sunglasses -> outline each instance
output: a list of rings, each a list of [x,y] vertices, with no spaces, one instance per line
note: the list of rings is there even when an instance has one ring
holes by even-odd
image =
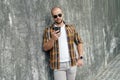
[[[62,17],[62,14],[61,13],[57,15],[53,15],[53,18],[57,18],[58,16],[61,17]]]

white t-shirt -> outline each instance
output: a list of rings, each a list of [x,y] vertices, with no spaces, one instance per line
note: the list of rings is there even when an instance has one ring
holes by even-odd
[[[70,57],[68,45],[67,36],[66,32],[65,25],[61,27],[61,33],[59,38],[58,39],[59,48],[60,54],[60,62],[63,62],[70,61]]]

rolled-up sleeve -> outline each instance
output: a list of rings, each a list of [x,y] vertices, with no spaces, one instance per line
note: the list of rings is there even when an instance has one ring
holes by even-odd
[[[83,44],[83,42],[81,38],[75,30],[74,37],[74,41],[76,45],[81,44]]]

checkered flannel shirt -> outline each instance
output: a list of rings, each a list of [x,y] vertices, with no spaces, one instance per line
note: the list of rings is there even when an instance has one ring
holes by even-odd
[[[65,27],[67,35],[68,44],[70,57],[71,61],[70,59],[71,65],[72,66],[76,65],[77,57],[76,59],[76,54],[74,48],[74,43],[77,45],[81,43],[83,43],[80,37],[76,31],[74,26],[72,25],[65,25]],[[50,51],[50,65],[52,69],[59,69],[60,67],[60,57],[59,50],[58,41],[57,39],[54,43],[54,45],[52,49],[48,51]],[[53,25],[51,25],[51,26],[47,28],[44,30],[43,39],[43,44],[50,40],[51,36],[51,33],[53,29]]]

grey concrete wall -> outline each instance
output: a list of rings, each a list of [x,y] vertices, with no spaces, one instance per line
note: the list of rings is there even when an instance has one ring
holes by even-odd
[[[45,53],[42,49],[42,39],[43,31],[48,24],[52,23],[52,19],[50,14],[50,10],[53,6],[58,5],[62,7],[64,11],[65,17],[65,21],[68,23],[75,24],[77,29],[81,36],[84,42],[84,63],[85,63],[83,67],[78,68],[76,80],[93,80],[97,73],[99,72],[106,67],[109,62],[120,52],[120,1],[118,0],[0,0],[0,80],[53,80],[53,77],[52,72],[49,67],[48,62],[49,58],[47,53]]]

